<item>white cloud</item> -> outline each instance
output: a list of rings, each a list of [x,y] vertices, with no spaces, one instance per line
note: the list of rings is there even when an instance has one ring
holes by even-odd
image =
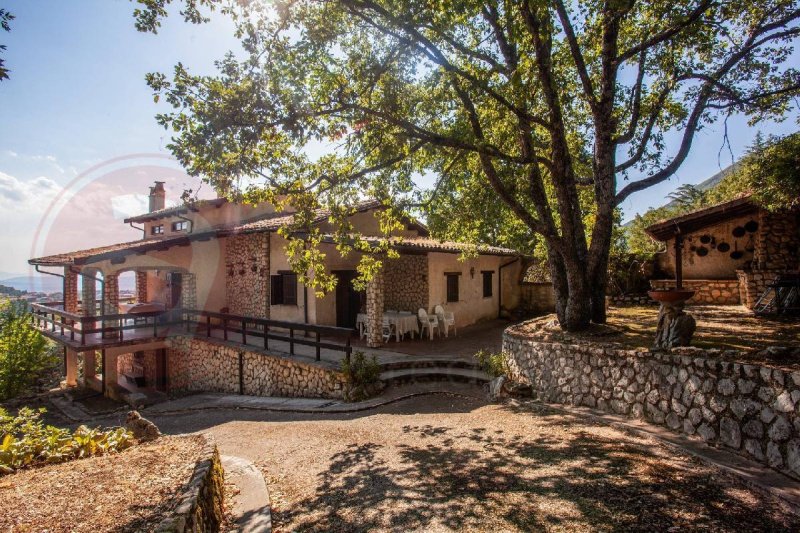
[[[35,213],[42,213],[62,189],[59,185],[48,177],[42,176],[26,181],[19,180],[13,176],[0,172],[0,206],[5,209],[11,211]]]
[[[147,195],[139,194],[128,194],[115,196],[111,198],[111,204],[114,218],[119,220],[130,217],[142,214],[148,211],[148,207],[149,199]]]

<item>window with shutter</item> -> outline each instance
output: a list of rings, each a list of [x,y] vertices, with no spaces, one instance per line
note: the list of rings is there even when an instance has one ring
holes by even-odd
[[[446,274],[447,303],[454,302],[459,302],[459,274]]]
[[[292,272],[280,272],[276,275],[271,276],[271,290],[270,299],[271,305],[297,305],[297,275]]]

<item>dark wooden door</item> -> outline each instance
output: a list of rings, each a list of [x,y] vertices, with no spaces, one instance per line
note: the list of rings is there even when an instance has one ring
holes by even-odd
[[[169,277],[170,303],[169,308],[175,308],[180,307],[182,291],[182,274],[177,272],[170,272]]]
[[[166,349],[158,349],[156,352],[156,363],[155,388],[159,391],[165,392],[168,390],[167,377],[167,358]]]
[[[363,291],[356,291],[353,287],[352,282],[357,276],[357,272],[353,270],[334,271],[338,279],[335,295],[336,299],[336,323],[337,327],[355,328],[357,316],[361,309],[365,296]]]

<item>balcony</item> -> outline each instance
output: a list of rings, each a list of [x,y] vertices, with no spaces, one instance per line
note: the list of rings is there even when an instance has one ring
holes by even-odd
[[[31,305],[33,325],[48,338],[77,352],[138,345],[161,341],[174,336],[191,336],[238,344],[258,350],[276,352],[293,356],[312,358],[317,361],[338,362],[342,357],[349,359],[352,349],[352,330],[345,328],[279,321],[247,316],[187,309],[178,309],[138,313],[127,313],[86,316],[64,311],[61,301]]]

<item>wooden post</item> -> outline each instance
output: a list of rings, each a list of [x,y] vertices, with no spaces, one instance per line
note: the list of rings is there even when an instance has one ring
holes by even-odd
[[[682,290],[682,254],[683,236],[679,234],[675,236],[675,268],[676,286],[676,290]]]

